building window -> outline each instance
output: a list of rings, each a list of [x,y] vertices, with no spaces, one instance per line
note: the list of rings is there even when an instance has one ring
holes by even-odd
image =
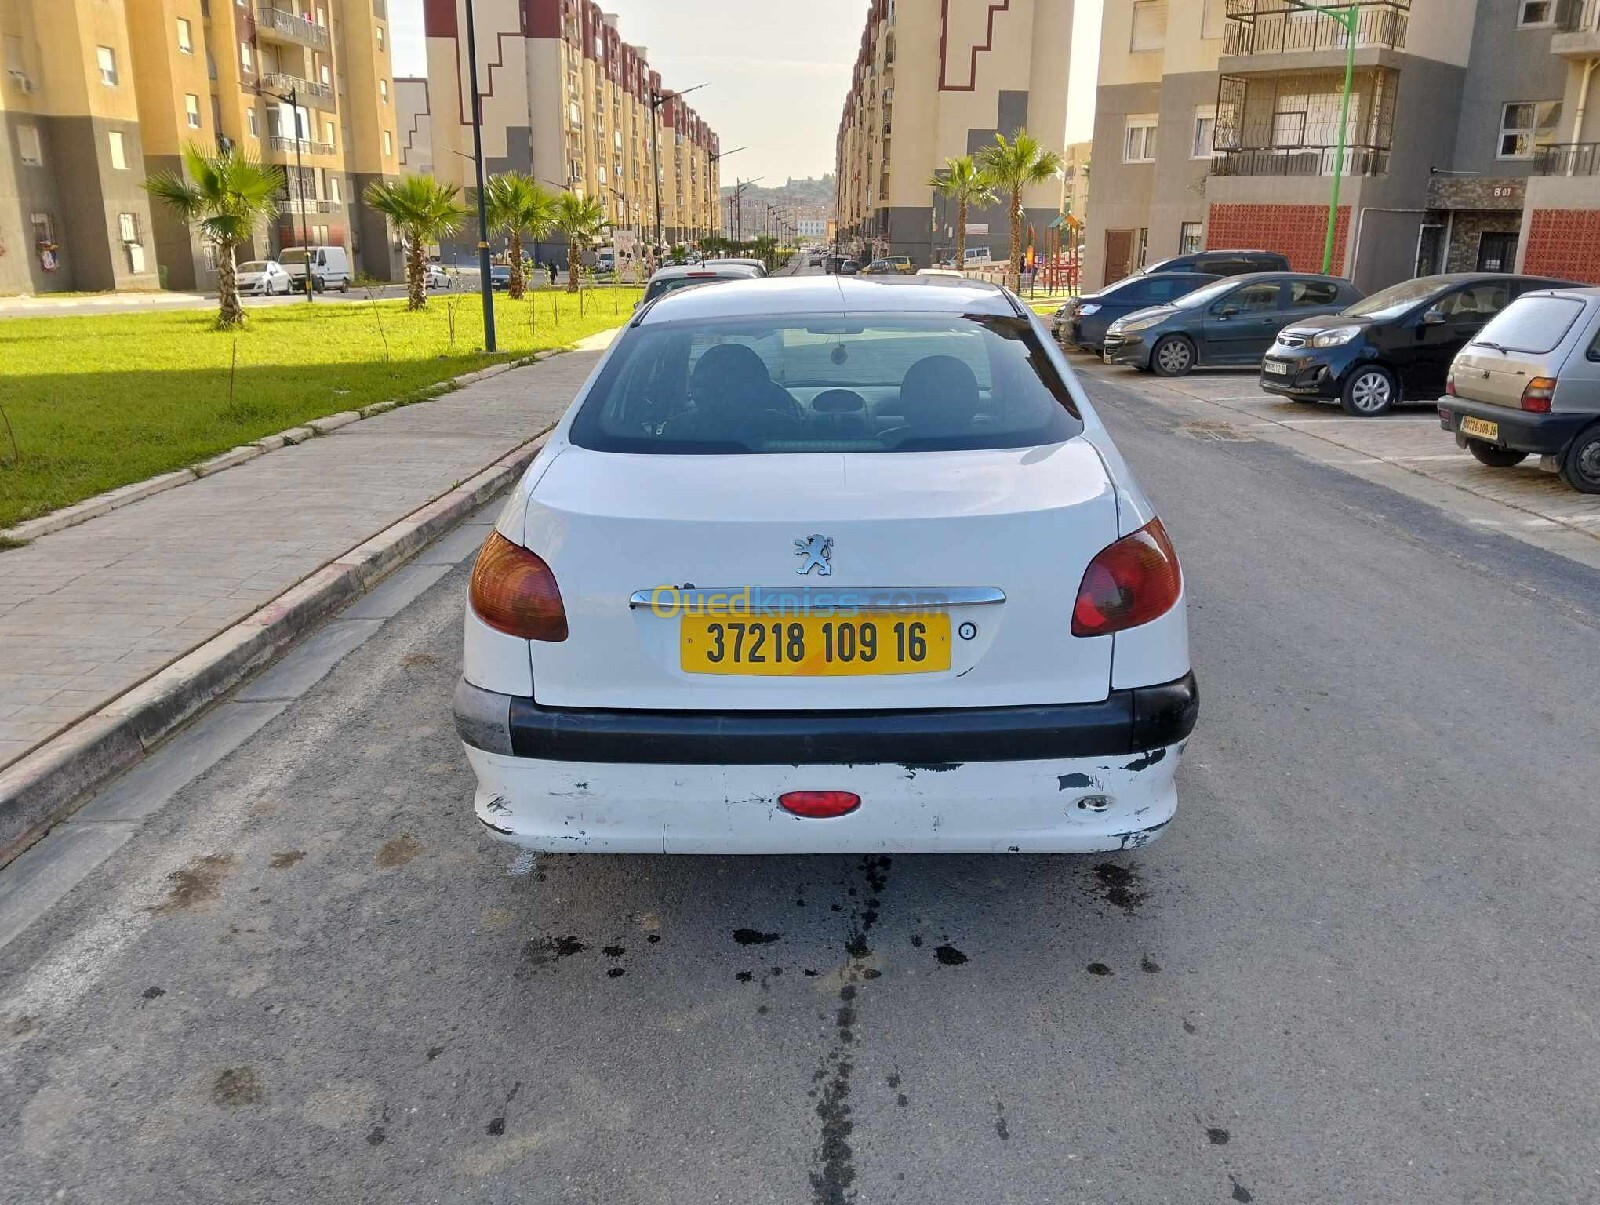
[[[1518,12],[1518,27],[1523,28],[1549,26],[1554,23],[1557,5],[1555,0],[1520,0]]]
[[[178,50],[183,54],[193,54],[194,51],[191,22],[184,18],[177,18],[176,22]]]
[[[140,242],[137,215],[133,213],[120,213],[118,217],[119,239],[126,244],[136,244]]]
[[[30,125],[19,125],[18,130],[19,155],[23,164],[29,166],[39,166],[43,163],[41,144],[37,127]]]
[[[1296,147],[1304,145],[1307,116],[1305,111],[1277,112],[1273,117],[1273,138],[1272,145],[1276,147]]]
[[[97,50],[97,59],[101,81],[108,86],[117,86],[118,80],[115,52],[111,47],[99,46]]]
[[[1159,51],[1164,49],[1169,5],[1167,0],[1135,0],[1133,6],[1130,51],[1135,52]]]
[[[1180,255],[1196,254],[1202,250],[1202,223],[1197,221],[1183,222],[1180,227],[1180,234],[1178,251]]]
[[[241,41],[239,45],[241,67],[248,73],[254,71],[253,58],[253,48],[249,42]]]
[[[1191,154],[1193,159],[1207,159],[1215,157],[1214,141],[1216,117],[1216,110],[1214,106],[1198,107],[1195,113]]]
[[[385,49],[385,39],[384,28],[381,26],[376,26],[376,42],[378,50],[381,52]]]
[[[1155,158],[1158,117],[1154,115],[1128,116],[1126,121],[1123,154],[1124,162],[1133,163],[1153,162]]]
[[[259,128],[257,111],[253,107],[246,110],[246,121],[248,133],[251,137],[259,138]]]
[[[35,244],[54,244],[56,240],[54,233],[54,225],[52,216],[46,212],[31,212],[30,217],[30,222],[33,232]]]
[[[384,130],[382,138],[384,156],[388,156],[392,154],[392,136],[389,130]]]
[[[1497,155],[1499,159],[1532,159],[1537,143],[1553,140],[1561,115],[1561,101],[1543,102],[1510,102],[1503,106]]]
[[[388,104],[389,100],[389,88],[387,79],[379,79],[379,93],[381,103]]]
[[[116,170],[126,170],[127,166],[125,151],[125,144],[123,132],[111,130],[108,134],[109,154],[112,168]]]
[[[323,141],[330,146],[335,145],[335,129],[333,121],[323,121]]]
[[[184,100],[187,123],[191,129],[200,129],[202,124],[199,97],[195,94],[185,94]]]
[[[1201,37],[1205,39],[1219,39],[1224,36],[1226,11],[1224,0],[1203,0],[1201,28]]]
[[[342,196],[340,178],[336,175],[328,177],[327,181],[328,191],[328,199],[336,202],[342,202]]]

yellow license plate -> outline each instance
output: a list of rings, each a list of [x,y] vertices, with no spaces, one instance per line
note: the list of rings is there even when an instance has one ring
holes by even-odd
[[[921,673],[949,670],[951,662],[949,615],[943,614],[865,614],[847,618],[810,616],[767,617],[759,616],[684,616],[680,622],[680,664],[685,672],[728,675],[790,676],[848,676]]]
[[[1498,439],[1499,432],[1498,423],[1464,415],[1460,421],[1460,430],[1464,435],[1490,440]]]

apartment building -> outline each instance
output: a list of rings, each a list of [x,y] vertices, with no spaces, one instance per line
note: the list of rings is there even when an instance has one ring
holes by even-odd
[[[1420,273],[1465,269],[1546,271],[1600,282],[1600,117],[1588,111],[1589,82],[1600,56],[1600,0],[1361,0],[1353,5],[1355,57],[1334,241],[1333,268],[1368,291]],[[1347,34],[1344,24],[1295,0],[1107,0],[1102,33],[1085,284],[1096,288],[1147,262],[1202,247],[1245,246],[1283,251],[1298,269],[1321,268],[1338,146]]]
[[[1077,219],[1080,223],[1086,219],[1089,179],[1093,144],[1091,140],[1071,144],[1066,147],[1063,157],[1061,212]]]
[[[836,205],[839,240],[865,242],[886,253],[909,255],[920,267],[954,253],[956,206],[938,198],[928,181],[949,160],[991,146],[995,134],[1024,128],[1051,150],[1064,151],[1074,0],[945,0],[939,5],[913,0],[872,0],[836,138]],[[1010,221],[1003,204],[969,212],[967,246],[988,246],[998,259],[1009,255]],[[1061,184],[1054,182],[1031,187],[1023,197],[1025,218],[1039,249],[1059,211]]]
[[[96,0],[5,0],[0,5],[0,127],[5,143],[0,159],[0,293],[152,288],[158,283],[149,199],[142,189],[145,159],[135,93],[128,23],[120,5]]]
[[[8,148],[0,179],[0,291],[43,291],[164,287],[189,290],[215,285],[213,250],[167,209],[151,203],[140,186],[150,173],[181,172],[184,146],[240,148],[286,171],[279,219],[240,251],[241,257],[269,255],[302,243],[347,245],[361,271],[391,279],[400,265],[385,222],[359,201],[367,182],[395,176],[398,166],[387,44],[386,0],[70,0],[8,0],[0,8],[5,74],[0,83],[0,119],[6,127]]]
[[[719,139],[706,122],[650,68],[646,49],[624,42],[616,17],[588,0],[476,0],[474,7],[482,100],[482,135],[487,173],[517,169],[553,186],[598,199],[614,229],[634,232],[644,243],[655,241],[658,217],[663,243],[690,243],[717,230],[719,219]],[[424,0],[428,71],[426,98],[434,173],[443,179],[470,186],[473,172],[470,85],[463,0]]]

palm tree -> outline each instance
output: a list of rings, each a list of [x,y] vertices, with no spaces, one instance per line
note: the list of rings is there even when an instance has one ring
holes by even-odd
[[[439,182],[430,175],[408,174],[393,182],[374,181],[365,191],[364,200],[370,208],[386,216],[405,240],[408,295],[408,311],[424,310],[427,300],[425,275],[427,246],[455,233],[468,211],[459,199],[459,186]]]
[[[554,224],[556,209],[556,198],[533,178],[517,172],[507,172],[492,177],[485,192],[489,228],[505,231],[508,236],[510,267],[508,297],[519,301],[524,296],[523,239],[529,236],[536,242],[546,238]]]
[[[277,215],[275,196],[286,185],[282,171],[237,150],[210,155],[192,143],[183,150],[184,173],[166,172],[149,177],[142,186],[152,197],[170,206],[185,223],[196,226],[202,237],[214,246],[217,262],[219,302],[218,328],[235,330],[246,322],[239,298],[235,262],[235,247],[251,238],[258,223]]]
[[[939,194],[957,203],[955,267],[965,270],[966,229],[969,205],[981,206],[991,204],[995,198],[993,182],[979,167],[971,155],[948,159],[944,169],[930,178],[929,183]]]
[[[1044,183],[1060,174],[1063,164],[1059,153],[1045,149],[1035,137],[1020,129],[1013,132],[1011,141],[997,132],[994,145],[984,149],[977,162],[995,187],[1009,192],[1010,234],[1010,265],[1007,284],[1014,290],[1020,287],[1022,239],[1025,222],[1022,194],[1025,187]]]
[[[606,222],[600,201],[568,191],[557,197],[555,226],[563,232],[567,240],[569,257],[567,292],[578,292],[582,266],[582,252],[601,238]]]

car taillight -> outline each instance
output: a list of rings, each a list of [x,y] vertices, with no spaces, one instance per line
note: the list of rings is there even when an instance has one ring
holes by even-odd
[[[1452,375],[1447,379],[1445,392],[1447,396],[1456,397],[1457,393]]]
[[[551,569],[540,557],[502,537],[498,532],[491,532],[480,552],[472,574],[469,595],[472,609],[485,623],[499,631],[519,638],[552,642],[565,641],[568,629],[562,597]]]
[[[1073,612],[1072,635],[1080,637],[1104,636],[1149,622],[1172,609],[1181,593],[1181,572],[1176,553],[1159,519],[1153,519],[1149,524],[1103,549],[1089,564],[1082,580]]]
[[[1551,409],[1551,402],[1557,383],[1556,378],[1544,377],[1534,377],[1529,381],[1522,394],[1520,404],[1523,411],[1538,413],[1549,413]]]

